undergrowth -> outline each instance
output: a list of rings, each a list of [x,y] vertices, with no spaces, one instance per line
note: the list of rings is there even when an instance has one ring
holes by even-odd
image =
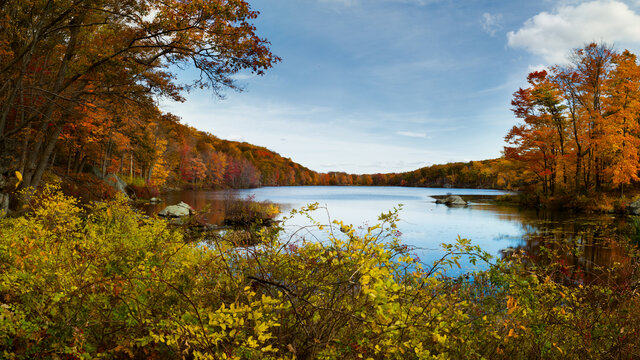
[[[577,284],[564,282],[562,268],[552,259],[543,266],[532,265],[522,253],[497,261],[462,237],[443,247],[446,256],[432,264],[420,263],[411,247],[402,244],[396,225],[399,217],[397,209],[381,215],[378,224],[360,230],[338,221],[328,224],[314,221],[311,226],[325,234],[324,241],[310,241],[298,236],[282,236],[283,227],[261,228],[259,246],[239,247],[227,239],[233,234],[187,242],[179,231],[169,228],[164,220],[145,217],[131,209],[123,198],[82,208],[75,199],[63,195],[52,185],[35,194],[31,211],[24,217],[0,220],[0,357],[8,359],[129,359],[317,359],[461,359],[599,359],[640,357],[640,309],[636,258],[616,270],[625,276],[612,283]],[[487,270],[460,277],[447,277],[447,268],[458,267],[461,258],[487,264]],[[292,212],[314,218],[317,204]]]

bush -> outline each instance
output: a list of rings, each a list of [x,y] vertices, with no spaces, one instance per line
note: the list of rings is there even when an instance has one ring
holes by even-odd
[[[267,201],[257,202],[253,196],[251,196],[241,199],[231,196],[223,201],[223,206],[225,217],[224,223],[227,225],[240,226],[248,227],[252,225],[270,223],[280,212],[279,206]]]
[[[34,196],[34,207],[26,217],[0,220],[0,357],[14,359],[48,358],[275,359],[351,359],[497,358],[514,359],[543,358],[630,358],[639,357],[640,306],[633,282],[638,279],[633,263],[626,267],[625,282],[615,282],[615,286],[594,285],[570,286],[558,280],[558,266],[551,263],[542,268],[531,265],[522,255],[494,263],[488,270],[463,277],[448,277],[446,269],[459,266],[462,256],[470,262],[490,260],[486,254],[460,237],[454,245],[444,245],[445,256],[433,264],[421,264],[410,247],[401,244],[396,226],[398,211],[382,214],[379,224],[359,231],[338,221],[331,224],[314,223],[313,238],[325,232],[321,241],[283,235],[284,227],[261,228],[259,246],[237,247],[230,240],[234,233],[187,243],[179,232],[168,228],[165,220],[149,219],[132,210],[122,198],[82,210],[74,199],[62,195],[52,186]],[[317,204],[292,213],[311,217]]]

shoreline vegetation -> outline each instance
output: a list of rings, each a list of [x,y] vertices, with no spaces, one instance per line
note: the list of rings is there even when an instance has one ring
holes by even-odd
[[[565,251],[575,251],[570,244],[550,244],[534,258],[520,251],[496,260],[463,238],[442,247],[445,256],[431,264],[421,262],[411,247],[403,244],[397,231],[398,209],[380,215],[378,223],[361,229],[339,222],[313,221],[314,228],[325,233],[326,242],[308,241],[300,237],[280,236],[285,224],[250,230],[259,240],[259,246],[246,246],[246,235],[230,230],[218,236],[185,232],[162,219],[145,217],[132,209],[124,197],[81,207],[78,201],[61,193],[56,185],[45,185],[32,196],[33,207],[22,217],[0,219],[0,353],[6,359],[57,358],[100,358],[286,359],[349,358],[396,359],[452,358],[533,359],[634,358],[640,356],[637,345],[640,341],[640,267],[637,247],[627,244],[628,259],[611,267],[589,270],[558,260]],[[463,260],[484,269],[449,277],[448,269],[457,269]],[[291,213],[317,218],[317,204]]]

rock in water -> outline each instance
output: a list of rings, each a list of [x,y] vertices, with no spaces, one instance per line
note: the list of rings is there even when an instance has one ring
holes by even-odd
[[[159,216],[173,218],[187,216],[193,214],[195,210],[189,205],[181,201],[179,204],[168,206],[164,209],[158,213]]]
[[[443,199],[437,199],[436,202],[438,204],[444,204],[448,206],[466,206],[467,204],[468,203],[459,196],[455,195],[450,195]]]

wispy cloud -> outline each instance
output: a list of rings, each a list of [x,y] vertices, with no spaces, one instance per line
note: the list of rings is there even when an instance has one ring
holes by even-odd
[[[239,73],[231,76],[232,79],[234,80],[241,81],[246,80],[253,79],[257,76],[253,74],[243,73]]]
[[[365,0],[367,1],[359,0],[318,0],[319,2],[348,7],[364,3],[375,1],[379,2],[392,3],[414,5],[421,6],[425,6],[446,1],[444,0]]]
[[[482,23],[481,23],[483,30],[492,36],[495,36],[497,32],[503,28],[502,23],[502,18],[503,18],[502,14],[483,13],[482,18]]]
[[[360,1],[358,0],[319,0],[319,2],[323,3],[327,3],[333,5],[338,5],[348,7],[355,5]]]
[[[509,46],[515,48],[523,48],[533,54],[538,55],[550,63],[561,63],[566,62],[570,49],[581,46],[588,42],[595,41],[640,43],[640,16],[621,1],[613,0],[597,0],[574,5],[563,5],[558,7],[552,12],[542,12],[527,20],[519,30],[508,32],[507,37]]]
[[[428,136],[424,133],[407,131],[399,131],[395,134],[402,136],[418,138],[425,138]]]

